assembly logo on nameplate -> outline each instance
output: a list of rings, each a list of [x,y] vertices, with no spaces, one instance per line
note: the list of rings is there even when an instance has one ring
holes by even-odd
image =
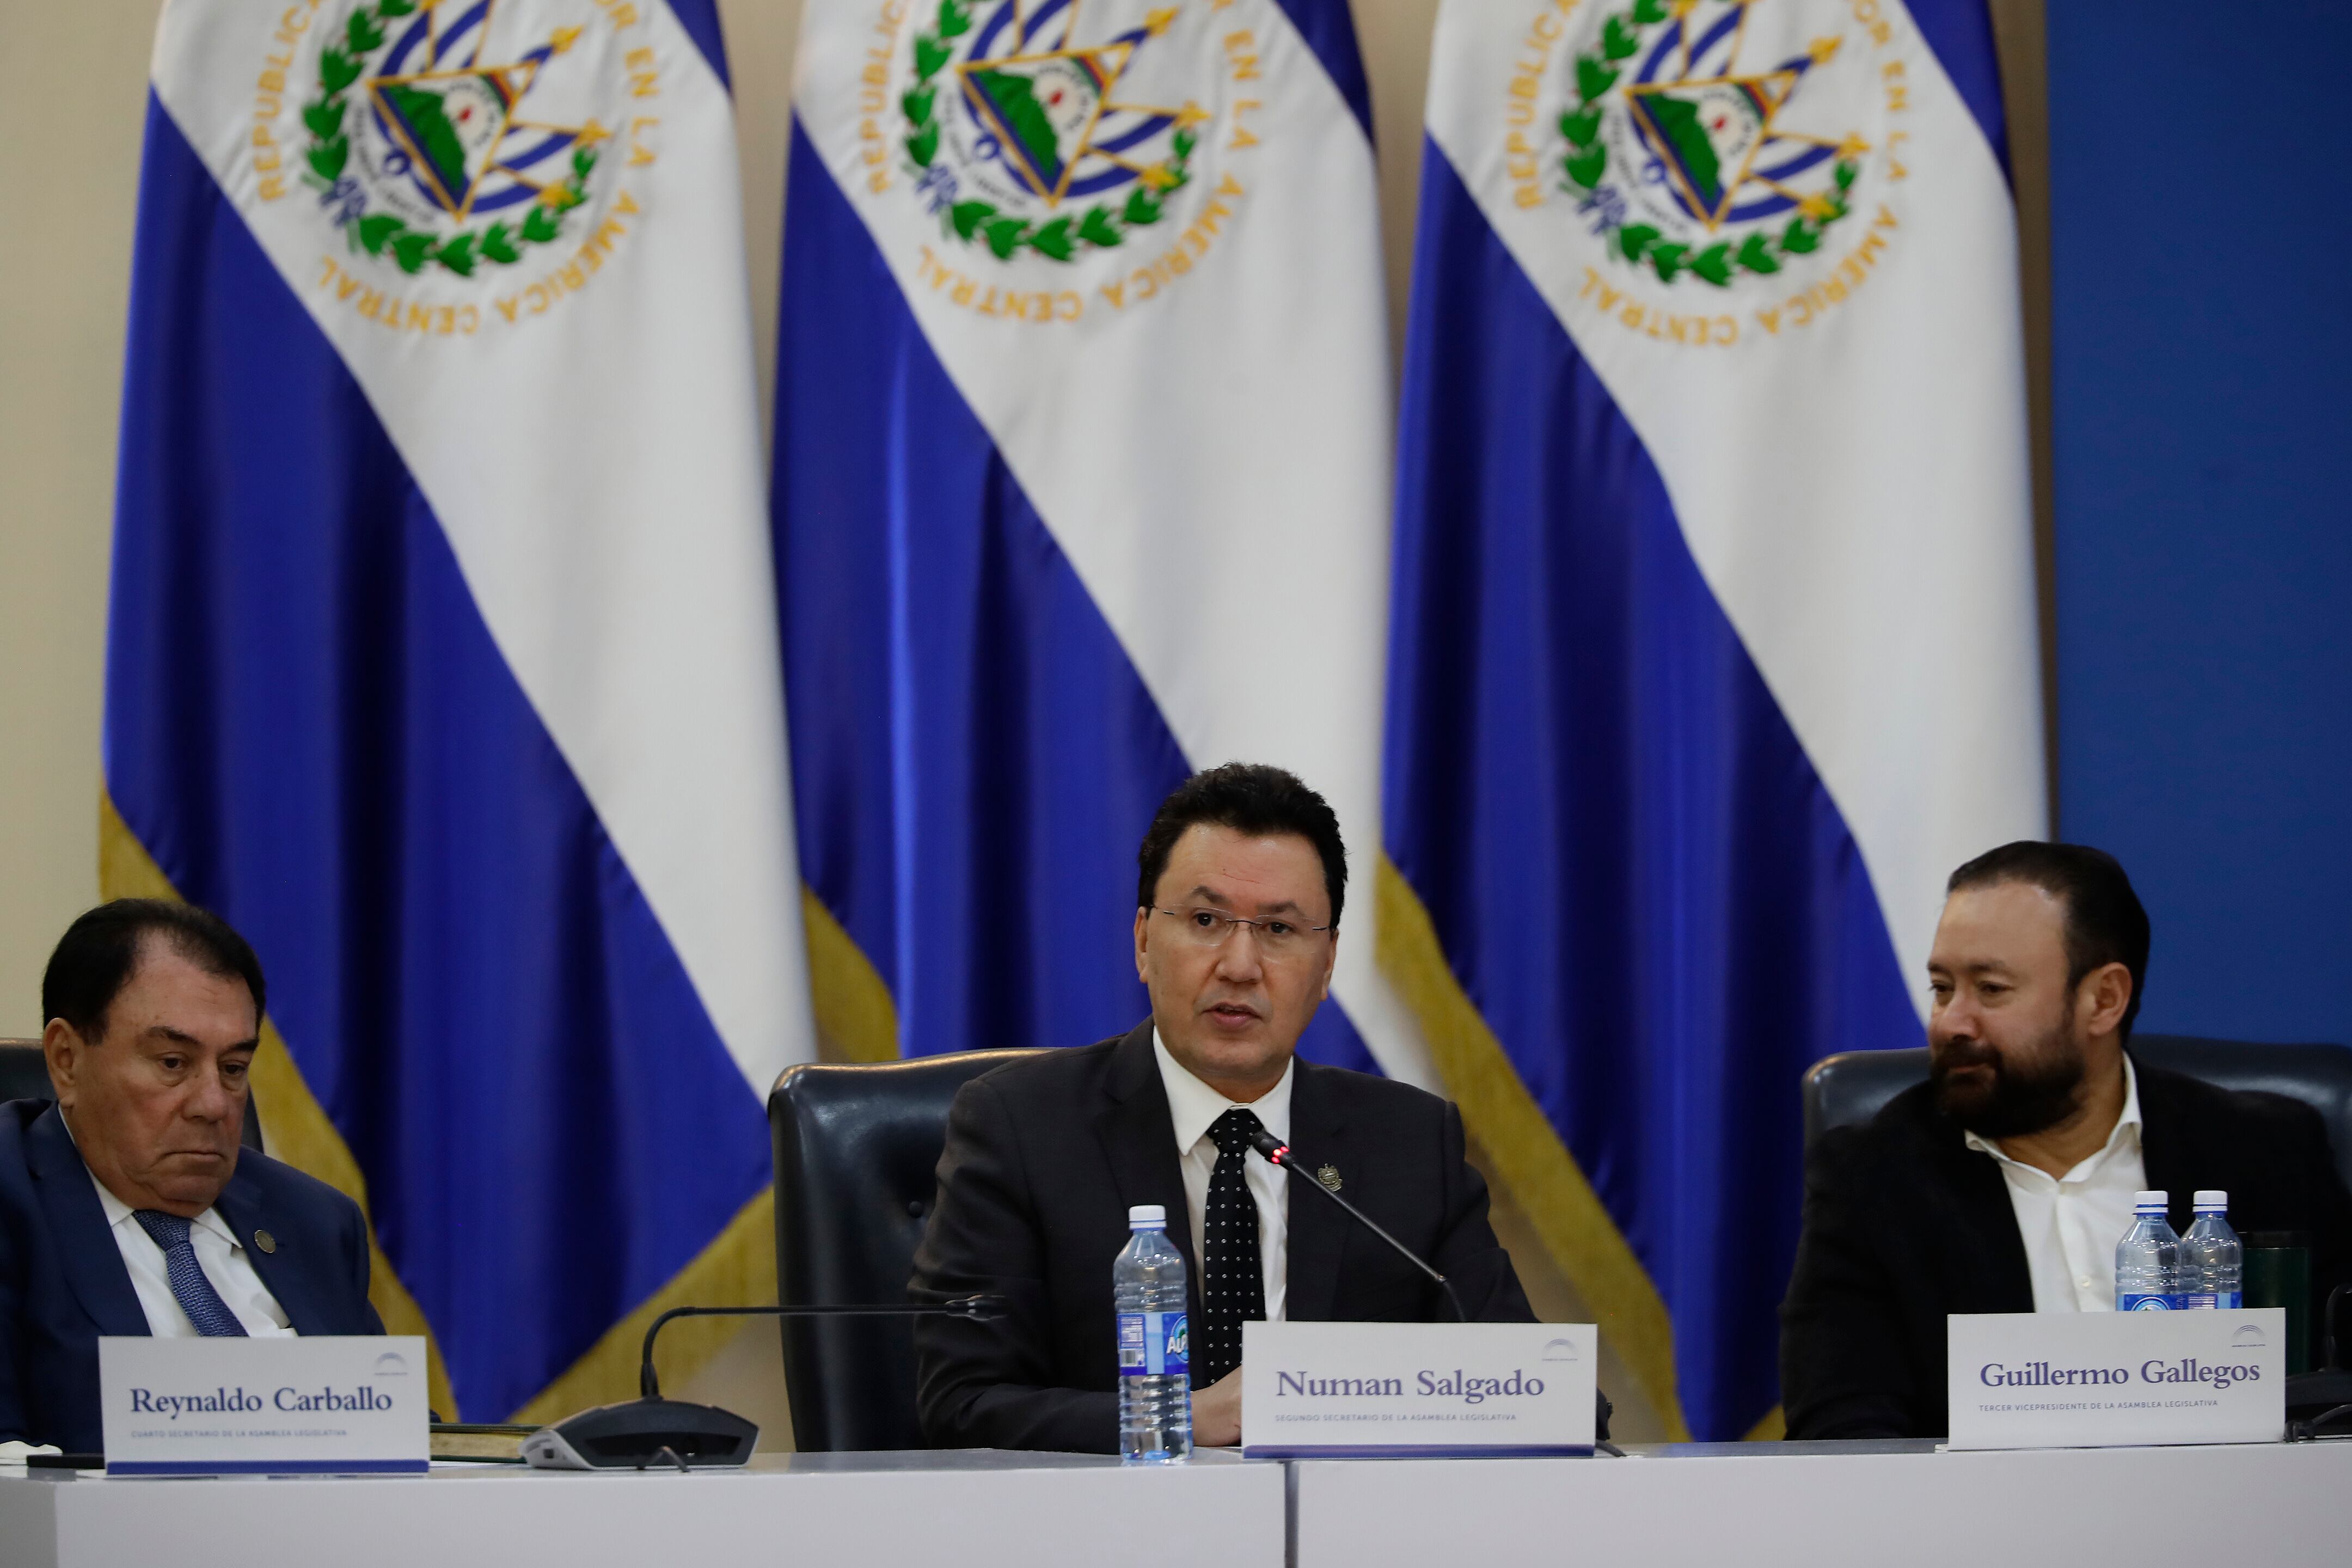
[[[414,335],[452,337],[528,324],[615,259],[646,216],[628,174],[657,162],[666,58],[635,0],[478,0],[465,6],[435,0],[309,0],[289,7],[257,48],[253,120],[247,147],[255,198],[310,209],[322,244],[319,286],[373,323]]]
[[[1832,309],[1889,258],[1902,222],[1891,193],[1914,175],[1908,114],[1924,47],[1899,6],[1869,0],[1538,0],[1507,80],[1496,83],[1512,205],[1556,213],[1552,239],[1582,261],[1583,303],[1646,334],[1681,345],[1725,347],[1776,338]]]
[[[1149,304],[1208,261],[1221,234],[1247,217],[1249,163],[1265,142],[1265,104],[1273,89],[1262,69],[1252,5],[1225,0],[882,0],[859,91],[862,178],[869,197],[911,204],[936,225],[938,243],[922,246],[908,286],[937,291],[974,314],[1048,326]]]

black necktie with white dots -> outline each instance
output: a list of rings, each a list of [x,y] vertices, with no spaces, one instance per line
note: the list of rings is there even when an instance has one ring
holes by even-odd
[[[1209,1387],[1233,1371],[1242,1361],[1242,1323],[1265,1319],[1258,1211],[1244,1174],[1244,1160],[1262,1124],[1253,1111],[1236,1108],[1222,1114],[1207,1131],[1219,1150],[1207,1191],[1204,1218],[1202,1322],[1194,1365],[1194,1386]]]

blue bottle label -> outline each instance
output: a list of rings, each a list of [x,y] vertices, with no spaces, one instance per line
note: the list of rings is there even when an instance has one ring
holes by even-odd
[[[2183,1298],[2168,1294],[2121,1294],[2118,1298],[2116,1310],[2129,1311],[2169,1310],[2179,1310],[2183,1303]]]
[[[2242,1306],[2242,1292],[2233,1290],[2221,1292],[2193,1292],[2182,1297],[2182,1305],[2190,1310],[2234,1310]]]
[[[1120,1311],[1118,1315],[1118,1347],[1120,1373],[1124,1376],[1174,1375],[1189,1377],[1189,1336],[1187,1313]]]

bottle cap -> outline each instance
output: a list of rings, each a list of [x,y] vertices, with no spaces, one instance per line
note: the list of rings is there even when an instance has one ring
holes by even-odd
[[[1130,1207],[1129,1214],[1130,1228],[1160,1228],[1165,1226],[1165,1205],[1141,1205]]]
[[[2136,1193],[2135,1205],[2137,1210],[2157,1209],[2160,1211],[2168,1206],[2168,1193],[2160,1190],[2145,1190]]]
[[[2226,1210],[2228,1199],[2226,1191],[2216,1189],[2200,1189],[2194,1192],[2193,1204],[2197,1210]]]

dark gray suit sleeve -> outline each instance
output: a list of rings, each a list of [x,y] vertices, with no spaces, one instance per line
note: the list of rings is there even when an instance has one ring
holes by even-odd
[[[1870,1179],[1854,1129],[1834,1129],[1823,1134],[1807,1160],[1801,1233],[1789,1291],[1781,1310],[1781,1380],[1788,1436],[1791,1439],[1908,1437],[1914,1436],[1909,1410],[1916,1380],[1906,1343],[1902,1306],[1883,1262],[1870,1244],[1864,1207]]]
[[[1450,1102],[1444,1105],[1442,1161],[1447,1202],[1442,1237],[1431,1261],[1454,1287],[1466,1316],[1473,1321],[1528,1322],[1536,1321],[1509,1256],[1496,1238],[1489,1216],[1489,1194],[1482,1176],[1466,1160],[1466,1142],[1458,1108]],[[1441,1301],[1436,1308],[1441,1314],[1450,1310]]]
[[[995,1089],[982,1079],[964,1086],[953,1102],[939,1172],[938,1201],[916,1255],[910,1294],[917,1301],[936,1301],[981,1291],[1002,1295],[1003,1315],[988,1321],[919,1318],[915,1330],[919,1409],[925,1436],[934,1446],[1108,1453],[1117,1449],[1117,1394],[1052,1385],[1053,1331],[1045,1269],[1045,1246],[1011,1119]]]

